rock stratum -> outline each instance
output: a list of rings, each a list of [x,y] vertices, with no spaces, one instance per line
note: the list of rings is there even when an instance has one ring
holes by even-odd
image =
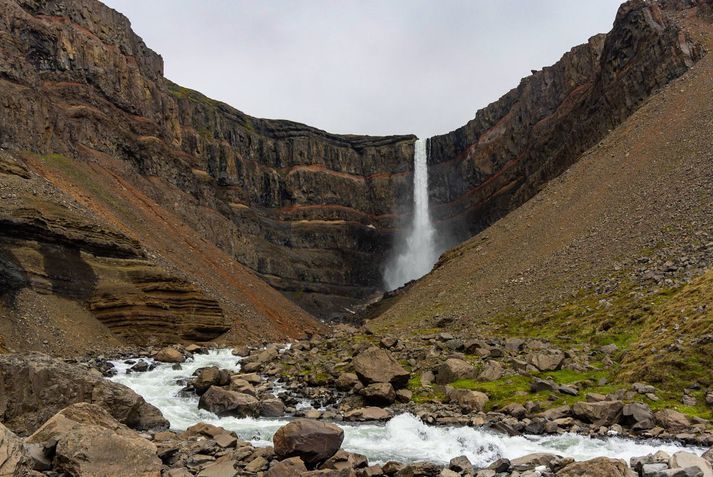
[[[319,328],[309,313],[324,319],[351,314],[353,307],[381,294],[383,268],[399,230],[409,214],[414,136],[375,137],[332,134],[291,121],[258,119],[165,79],[162,59],[133,32],[126,17],[94,0],[43,1],[2,0],[0,22],[0,146],[5,150],[0,177],[4,199],[12,199],[3,210],[1,278],[8,284],[2,311],[7,317],[6,341],[25,340],[22,321],[38,314],[52,317],[30,347],[36,348],[73,328],[72,319],[96,330],[91,336],[140,342],[152,337],[164,342],[214,339],[251,340],[297,334]],[[704,53],[699,44],[682,25],[681,16],[696,9],[697,3],[632,1],[622,5],[611,31],[569,51],[556,65],[535,73],[461,129],[430,139],[430,175],[433,209],[446,246],[466,238],[524,202],[637,109],[653,93],[687,71]],[[267,286],[266,282],[302,307],[307,313]]]

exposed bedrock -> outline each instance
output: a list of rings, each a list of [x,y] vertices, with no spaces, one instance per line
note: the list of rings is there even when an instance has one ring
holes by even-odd
[[[116,156],[130,162],[147,181],[134,185],[179,216],[187,224],[317,316],[326,318],[346,313],[346,309],[378,293],[382,287],[382,270],[398,227],[407,221],[411,199],[413,136],[369,137],[332,134],[290,121],[258,119],[164,79],[162,59],[134,35],[126,18],[94,0],[0,0],[0,146],[43,154],[56,153],[101,164]],[[558,63],[523,80],[520,86],[477,114],[465,127],[430,140],[430,171],[432,210],[445,236],[459,240],[474,233],[532,196],[544,182],[562,172],[584,151],[630,114],[647,96],[687,70],[702,53],[670,19],[676,7],[665,9],[637,0],[622,5],[611,33],[597,36],[566,54]],[[188,198],[176,201],[177,191]]]
[[[450,230],[457,241],[471,236],[536,194],[544,183],[562,173],[586,150],[596,144],[627,117],[651,94],[688,70],[704,53],[672,19],[678,5],[672,2],[668,10],[660,8],[655,1],[631,0],[620,7],[610,34],[594,36],[585,44],[573,48],[554,65],[535,72],[496,102],[479,111],[471,122],[450,133],[430,138],[430,170],[432,210],[442,229]]]

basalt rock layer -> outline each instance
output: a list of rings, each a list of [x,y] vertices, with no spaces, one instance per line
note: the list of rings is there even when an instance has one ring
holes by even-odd
[[[209,266],[229,267],[236,260],[317,316],[327,318],[350,313],[352,306],[380,293],[383,267],[399,225],[408,217],[414,136],[375,137],[336,135],[289,121],[258,119],[164,79],[162,58],[133,33],[127,18],[94,0],[0,0],[0,109],[0,146],[18,151],[31,150],[45,160],[35,168],[94,209],[126,228],[126,234],[137,239],[142,225],[160,210],[191,229],[189,233],[224,253]],[[623,5],[609,34],[597,36],[566,54],[560,62],[523,80],[520,86],[483,110],[462,129],[430,140],[430,178],[434,214],[451,241],[466,238],[532,196],[542,184],[563,171],[584,151],[635,110],[648,95],[688,69],[702,53],[670,17],[682,7],[673,4],[663,9],[652,3],[636,0]],[[199,244],[163,243],[175,228],[146,227],[159,251],[190,257],[204,254]],[[119,328],[132,299],[117,296],[91,306],[108,322]],[[257,314],[285,329],[308,318],[303,312],[281,306]],[[127,208],[152,209],[133,223],[132,210],[115,206],[113,194],[133,194]],[[226,282],[206,272],[202,277],[217,296]],[[190,274],[195,271],[177,259],[172,263]],[[102,179],[108,190],[100,191],[91,182]],[[78,180],[77,169],[92,181]]]
[[[453,132],[429,139],[429,171],[434,213],[442,228],[450,230],[457,241],[470,237],[535,195],[544,183],[562,173],[586,150],[597,143],[626,118],[653,93],[688,70],[704,53],[678,25],[673,18],[682,9],[690,11],[691,1],[685,7],[668,1],[668,6],[642,0],[633,0],[621,5],[610,33],[594,36],[585,44],[575,47],[554,65],[535,72],[496,102],[479,111],[473,120]]]

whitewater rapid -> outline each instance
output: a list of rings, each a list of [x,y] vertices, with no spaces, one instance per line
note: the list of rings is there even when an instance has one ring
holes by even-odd
[[[586,460],[602,456],[627,459],[663,450],[670,453],[682,450],[682,446],[673,443],[656,441],[636,441],[615,437],[595,439],[573,434],[550,436],[525,436],[509,437],[482,429],[467,427],[443,427],[426,425],[413,415],[402,413],[385,424],[354,424],[336,423],[345,430],[344,450],[365,454],[373,464],[393,460],[404,462],[427,460],[442,464],[459,455],[465,455],[477,466],[485,466],[501,457],[511,459],[535,452],[550,452],[580,460]],[[111,380],[128,386],[162,411],[174,430],[183,430],[200,421],[224,427],[257,446],[271,445],[272,436],[278,428],[287,423],[288,419],[254,418],[219,418],[210,412],[198,409],[198,396],[183,397],[179,395],[184,380],[201,367],[215,366],[232,371],[240,371],[240,359],[232,355],[230,350],[214,350],[204,355],[197,354],[178,369],[173,369],[171,364],[156,363],[156,369],[147,372],[125,374],[130,365],[121,360],[113,362],[118,372]],[[701,454],[705,449],[687,447],[686,450]],[[150,363],[152,359],[142,358]]]

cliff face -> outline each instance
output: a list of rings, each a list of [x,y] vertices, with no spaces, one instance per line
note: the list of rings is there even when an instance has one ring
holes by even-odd
[[[626,118],[654,92],[687,71],[704,53],[670,18],[678,12],[675,4],[665,11],[654,2],[632,0],[620,7],[610,34],[593,36],[588,43],[574,48],[557,63],[523,79],[519,86],[476,114],[475,119],[453,132],[430,139],[430,176],[435,215],[443,229],[450,230],[458,241],[471,236],[533,196],[546,182],[562,173],[586,150],[597,143]]]
[[[167,253],[177,251],[175,244],[165,245],[164,228],[142,226],[159,209],[191,227],[191,233],[243,264],[317,316],[331,317],[379,292],[382,284],[382,267],[392,245],[395,229],[408,216],[414,136],[371,137],[335,135],[293,122],[258,119],[164,79],[162,58],[151,50],[131,30],[128,19],[94,0],[0,0],[0,146],[18,151],[29,150],[41,155],[58,154],[77,162],[60,167],[48,160],[41,166],[61,180],[72,179],[73,168],[83,168],[105,181],[110,194],[129,192],[156,205],[145,219],[132,221],[127,212],[105,202],[101,211],[119,224],[132,223],[126,234],[147,233]],[[662,9],[645,1],[635,0],[622,6],[612,31],[570,51],[560,62],[523,80],[520,86],[477,114],[475,119],[459,130],[430,139],[430,177],[434,216],[451,240],[462,240],[532,196],[543,183],[566,169],[580,153],[629,115],[651,92],[686,71],[701,54]],[[86,182],[71,180],[73,193],[89,204],[106,199]],[[221,285],[218,278],[206,276],[215,292]],[[190,268],[192,264],[176,262],[178,267]]]
[[[3,56],[0,73],[3,82],[0,136],[5,147],[84,158],[105,154],[130,161],[144,177],[154,177],[164,184],[144,189],[146,193],[160,201],[168,199],[160,189],[165,184],[190,194],[190,203],[171,204],[175,212],[205,237],[309,309],[324,316],[376,293],[381,286],[381,264],[390,247],[398,197],[408,197],[414,136],[386,137],[337,136],[293,122],[257,119],[165,80],[162,75],[162,60],[132,32],[128,21],[120,14],[93,0],[48,1],[2,0],[2,30]],[[206,218],[205,209],[218,213]]]

